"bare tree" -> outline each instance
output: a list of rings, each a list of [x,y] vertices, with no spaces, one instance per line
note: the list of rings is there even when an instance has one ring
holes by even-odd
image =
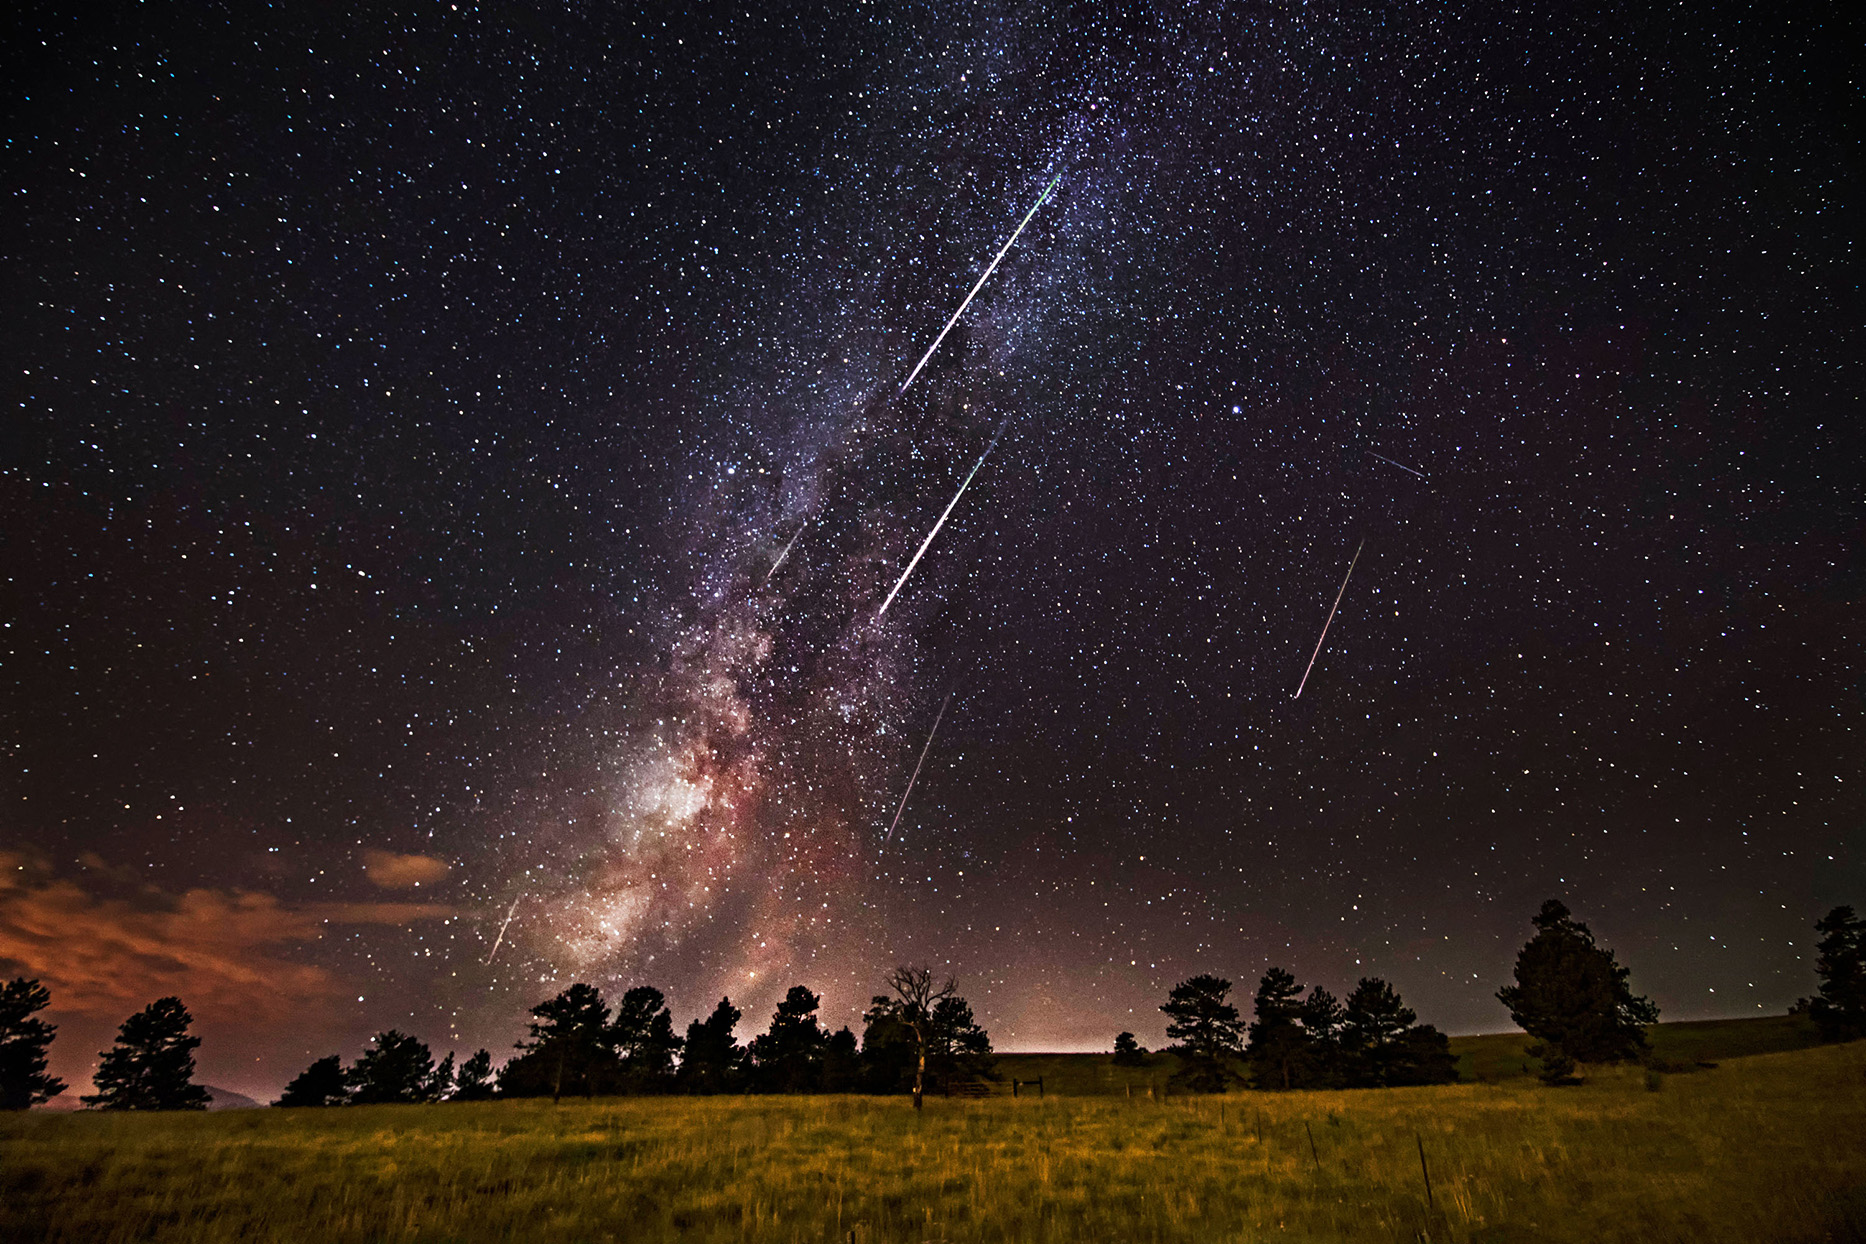
[[[890,971],[885,981],[900,1000],[900,1019],[914,1032],[916,1048],[916,1065],[913,1089],[914,1109],[922,1110],[928,1048],[933,1036],[933,1011],[937,1003],[956,994],[956,981],[950,977],[936,990],[930,968],[915,968],[902,966]]]

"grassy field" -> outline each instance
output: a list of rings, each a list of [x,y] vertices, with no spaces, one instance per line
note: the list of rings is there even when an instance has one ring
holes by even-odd
[[[1652,1084],[1640,1068],[1605,1069],[1577,1088],[1547,1090],[1531,1079],[1388,1091],[1230,1094],[1222,1098],[1155,1100],[1102,1096],[933,1100],[917,1119],[906,1100],[846,1097],[637,1099],[169,1115],[17,1115],[0,1119],[0,1239],[75,1241],[741,1241],[1214,1241],[1276,1239],[1470,1242],[1862,1240],[1866,1225],[1866,1043],[1739,1058]],[[1433,1202],[1427,1204],[1419,1147],[1430,1166]]]

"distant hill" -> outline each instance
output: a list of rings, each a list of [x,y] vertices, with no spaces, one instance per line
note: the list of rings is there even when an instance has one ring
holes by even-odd
[[[1658,1024],[1647,1030],[1655,1060],[1682,1070],[1731,1058],[1807,1048],[1821,1043],[1815,1028],[1804,1016],[1777,1016]],[[1067,1096],[1140,1095],[1163,1088],[1179,1064],[1173,1055],[1152,1054],[1139,1066],[1115,1066],[1111,1054],[1068,1054],[1016,1053],[995,1056],[1000,1080],[990,1086],[991,1095],[1011,1095],[1011,1080],[1043,1080],[1042,1092]],[[1450,1038],[1462,1080],[1495,1082],[1534,1074],[1538,1066],[1523,1051],[1533,1041],[1521,1031]],[[1035,1094],[1034,1085],[1019,1091]]]
[[[230,1090],[210,1085],[202,1085],[210,1095],[209,1110],[227,1110],[261,1108],[266,1104],[250,1097]],[[83,1093],[93,1091],[88,1087],[71,1086],[63,1093],[36,1109],[57,1112],[75,1112],[84,1108],[80,1098]]]
[[[1735,1019],[1662,1023],[1648,1028],[1647,1035],[1654,1059],[1661,1063],[1689,1067],[1748,1055],[1797,1050],[1821,1044],[1817,1030],[1805,1016],[1783,1015]],[[1495,1081],[1533,1074],[1538,1067],[1523,1051],[1533,1041],[1523,1032],[1511,1032],[1451,1038],[1451,1050],[1457,1057],[1461,1079]]]
[[[209,1110],[226,1110],[263,1108],[266,1104],[250,1097],[230,1090],[210,1085],[203,1085],[210,1095]]]

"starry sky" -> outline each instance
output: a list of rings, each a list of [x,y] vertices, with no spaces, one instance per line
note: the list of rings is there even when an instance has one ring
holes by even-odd
[[[574,980],[663,988],[681,1026],[729,992],[755,1032],[790,983],[820,990],[830,1024],[849,1023],[897,962],[951,971],[1001,1049],[1105,1049],[1120,1028],[1158,1045],[1166,990],[1202,970],[1251,988],[1272,964],[1340,993],[1375,973],[1448,1032],[1506,1029],[1495,995],[1542,899],[1561,895],[1672,1019],[1778,1012],[1813,989],[1809,925],[1835,903],[1863,904],[1862,453],[1857,145],[1847,123],[1858,31],[1826,8],[1558,10],[1449,5],[1028,3],[655,6],[415,3],[390,15],[317,6],[16,5],[4,44],[0,322],[4,769],[0,776],[0,970],[40,976],[54,989],[55,1068],[80,1081],[123,1015],[168,992],[195,1010],[203,1079],[256,1094],[392,1025],[444,1049],[510,1048],[528,1006]],[[1026,215],[1029,223],[923,368],[914,367]],[[900,576],[970,473],[970,483],[905,583]]]

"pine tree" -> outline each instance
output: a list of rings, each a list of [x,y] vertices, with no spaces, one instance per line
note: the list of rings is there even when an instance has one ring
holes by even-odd
[[[1112,1062],[1116,1065],[1129,1066],[1145,1065],[1147,1053],[1145,1047],[1141,1046],[1132,1032],[1124,1031],[1117,1034],[1114,1041]]]
[[[770,1028],[750,1043],[749,1052],[758,1086],[768,1091],[787,1092],[809,1092],[818,1086],[823,1054],[828,1035],[819,1025],[816,1016],[821,999],[801,984],[791,987],[774,1011]]]
[[[428,1046],[416,1038],[392,1029],[377,1034],[372,1044],[348,1071],[347,1077],[354,1090],[352,1101],[357,1104],[417,1103],[431,1100],[435,1087],[435,1064]]]
[[[1571,919],[1569,910],[1558,900],[1549,898],[1533,921],[1538,933],[1520,950],[1514,975],[1517,984],[1500,989],[1497,995],[1517,1025],[1538,1041],[1528,1052],[1543,1062],[1543,1079],[1550,1083],[1572,1082],[1575,1064],[1610,1062],[1636,1058],[1646,1050],[1644,1026],[1657,1021],[1658,1008],[1646,998],[1633,995],[1627,984],[1629,969],[1619,965],[1611,951],[1597,946],[1587,926]]]
[[[1836,907],[1814,926],[1823,936],[1817,947],[1816,972],[1820,979],[1819,995],[1810,1002],[1808,1010],[1826,1041],[1843,1041],[1866,1037],[1866,921],[1856,917],[1853,908],[1843,905]]]
[[[1350,996],[1343,1013],[1341,1051],[1343,1083],[1356,1087],[1381,1087],[1455,1082],[1456,1076],[1455,1060],[1450,1056],[1448,1039],[1432,1025],[1416,1025],[1416,1014],[1405,1006],[1392,986],[1380,978],[1362,978]]]
[[[1393,1086],[1426,1085],[1458,1082],[1457,1059],[1451,1054],[1448,1037],[1431,1024],[1419,1024],[1406,1029],[1395,1040],[1397,1052],[1387,1065],[1388,1082]]]
[[[1249,1042],[1245,1054],[1255,1086],[1261,1089],[1303,1087],[1308,1061],[1307,1036],[1300,1025],[1302,988],[1291,974],[1282,968],[1272,968],[1262,979],[1254,1000],[1254,1020],[1249,1027]]]
[[[350,1096],[350,1082],[342,1064],[341,1055],[334,1054],[315,1061],[288,1084],[274,1106],[286,1108],[307,1107],[322,1108],[346,1105]]]
[[[186,1033],[193,1019],[178,997],[164,997],[124,1021],[112,1050],[101,1052],[102,1061],[93,1081],[98,1092],[81,1098],[87,1106],[105,1110],[206,1110],[210,1098],[205,1088],[192,1083],[195,1066],[193,1054],[201,1040]]]
[[[902,1004],[889,996],[875,995],[863,1017],[864,1027],[861,1050],[862,1075],[865,1091],[876,1094],[890,1094],[910,1090],[916,1057],[916,1039],[912,1029],[902,1020]]]
[[[972,1010],[964,997],[954,994],[939,1000],[933,1008],[929,1049],[929,1072],[938,1085],[945,1086],[959,1080],[974,1081],[983,1078],[995,1078],[993,1052],[988,1034],[976,1021]]]
[[[683,1044],[674,1031],[672,1017],[659,990],[651,987],[640,986],[629,990],[618,1004],[609,1035],[609,1045],[620,1057],[623,1083],[630,1092],[650,1092],[662,1089],[672,1079],[675,1057]]]
[[[1348,1082],[1342,1048],[1345,1018],[1342,1004],[1325,988],[1315,985],[1301,1004],[1298,1013],[1304,1035],[1303,1052],[1293,1079],[1298,1081],[1296,1087],[1309,1088],[1340,1087]]]
[[[494,1092],[490,1052],[482,1048],[469,1057],[461,1066],[457,1075],[452,1101],[478,1101],[490,1099]]]
[[[1228,1061],[1240,1054],[1242,1022],[1237,1008],[1228,1001],[1231,981],[1204,973],[1177,984],[1160,1009],[1168,1016],[1167,1037],[1179,1044],[1176,1051],[1182,1057],[1182,1068],[1176,1078],[1183,1087],[1196,1092],[1221,1092],[1233,1076]]]
[[[440,1102],[451,1099],[455,1091],[455,1055],[452,1051],[435,1067],[423,1085],[423,1094],[421,1100],[429,1102]]]
[[[55,1035],[56,1027],[34,1016],[50,1004],[50,992],[38,981],[21,977],[0,986],[0,1110],[24,1110],[65,1092],[66,1082],[47,1074],[47,1051]]]
[[[718,1093],[732,1091],[738,1087],[745,1054],[734,1036],[734,1031],[743,1014],[723,995],[707,1020],[690,1022],[683,1045],[684,1052],[676,1082],[687,1091],[698,1093]]]
[[[552,1096],[555,1101],[565,1092],[582,1092],[587,1098],[599,1091],[613,1091],[620,1069],[610,1038],[609,1009],[596,987],[580,982],[530,1009],[529,1039],[516,1044],[522,1055],[508,1062],[499,1075],[499,1090],[502,1096]]]
[[[1400,1050],[1399,1039],[1416,1021],[1416,1013],[1402,1003],[1398,993],[1386,982],[1378,978],[1362,978],[1350,995],[1343,1017],[1342,1053],[1351,1065],[1347,1078],[1351,1084],[1376,1087],[1391,1083],[1392,1063]]]
[[[859,1088],[862,1070],[857,1037],[847,1025],[830,1034],[824,1046],[821,1088],[826,1092],[837,1093],[852,1092]]]

